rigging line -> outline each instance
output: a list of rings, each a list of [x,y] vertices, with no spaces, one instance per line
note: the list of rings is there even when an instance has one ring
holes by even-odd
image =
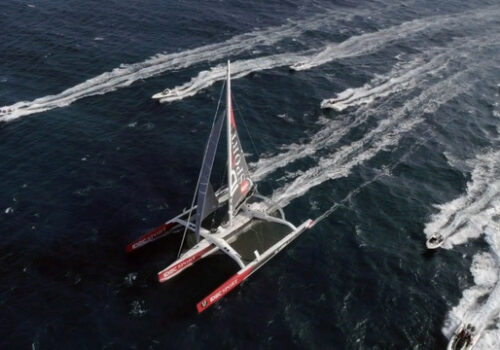
[[[345,205],[343,203],[351,199],[355,196],[365,187],[377,180],[384,175],[386,175],[405,160],[409,156],[417,149],[427,143],[430,139],[430,132],[434,127],[431,125],[427,125],[427,129],[423,136],[411,145],[410,149],[399,159],[393,164],[382,168],[382,172],[374,176],[372,179],[368,180],[352,191],[345,197],[340,202],[336,203],[322,214],[313,220],[313,224],[311,228],[320,222],[325,219],[340,207]],[[446,129],[448,125],[452,123],[455,119],[451,118],[439,126],[441,127],[439,128]]]
[[[188,213],[187,223],[184,230],[180,246],[178,251],[177,258],[177,259],[180,257],[185,240],[186,236],[193,210],[192,210]],[[214,128],[218,113],[223,94],[224,89],[225,85],[225,81],[224,80],[221,90],[219,100],[217,106],[217,107],[213,120],[212,125],[210,131]],[[200,181],[200,176],[199,174],[193,198],[191,205],[191,209],[195,206],[194,205],[196,199]],[[208,147],[209,143],[208,141],[210,140],[207,140],[203,157],[204,160]],[[203,210],[203,208],[196,207],[198,208],[195,210]],[[203,167],[203,162],[202,165]]]
[[[218,226],[222,220],[218,219],[218,216],[216,219],[216,211],[218,211],[220,207],[222,207],[221,203],[218,203],[218,206],[216,210],[211,214],[212,218],[211,222],[210,223],[210,232],[215,226],[216,220],[217,218],[218,223],[217,227]],[[227,169],[228,165],[226,161],[225,164],[224,170],[219,176],[219,181],[217,185],[222,187],[225,181],[224,182],[227,173]]]
[[[427,137],[424,137],[412,144],[410,148],[402,157],[397,160],[391,165],[386,166],[382,166],[381,171],[372,178],[366,181],[359,186],[353,190],[345,197],[337,203],[333,205],[315,219],[314,219],[312,227],[325,219],[329,216],[339,208],[342,207],[346,207],[344,203],[350,201],[357,195],[367,186],[376,181],[383,176],[389,175],[392,170],[393,170],[404,161],[415,151],[421,146],[425,144],[431,138]],[[442,126],[445,127],[452,121],[450,120]]]
[[[258,157],[260,153],[258,151],[255,143],[252,137],[243,114],[240,109],[237,103],[235,98],[233,96],[233,101],[236,108],[236,110],[239,116],[240,116],[246,131],[249,136],[254,151],[256,156]]]

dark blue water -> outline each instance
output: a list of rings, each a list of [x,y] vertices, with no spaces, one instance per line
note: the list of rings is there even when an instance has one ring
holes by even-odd
[[[469,270],[474,252],[489,250],[484,240],[471,241],[452,250],[426,252],[424,226],[437,211],[435,204],[447,203],[467,191],[471,168],[454,166],[450,158],[464,160],[499,147],[498,84],[500,80],[500,8],[495,1],[313,1],[61,1],[0,2],[0,105],[12,110],[0,117],[0,347],[8,349],[114,349],[215,348],[444,349],[447,341],[441,330],[451,308],[459,303],[464,289],[475,284]],[[211,68],[229,59],[244,76],[233,81],[233,93],[240,122],[241,137],[261,192],[286,205],[287,218],[297,224],[308,218],[324,218],[273,260],[207,312],[197,316],[195,304],[239,268],[228,258],[220,255],[206,259],[168,283],[158,284],[155,274],[174,260],[179,239],[172,236],[128,257],[123,252],[127,243],[179,212],[190,203],[203,150],[222,85]],[[171,103],[160,104],[149,97],[165,88],[180,87],[193,79],[194,94]],[[320,110],[320,102],[352,88],[354,94],[343,111]],[[307,69],[292,73],[287,66],[301,61],[310,65]]]

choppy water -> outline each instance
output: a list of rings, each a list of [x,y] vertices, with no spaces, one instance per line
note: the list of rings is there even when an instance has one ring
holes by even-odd
[[[497,1],[328,1],[269,1],[258,4],[240,1],[147,1],[104,2],[92,1],[15,1],[0,2],[0,105],[4,112],[0,117],[0,343],[2,348],[200,348],[221,346],[227,348],[442,349],[461,321],[485,328],[477,349],[499,349],[500,151],[500,6]],[[170,237],[132,256],[124,256],[125,244],[179,211],[190,202],[204,145],[219,96],[226,59],[232,60],[237,118],[243,116],[252,137],[240,132],[259,190],[286,207],[287,217],[297,223],[309,218],[319,218],[318,224],[205,314],[196,315],[194,304],[238,269],[226,256],[210,257],[167,284],[156,283],[156,273],[175,259],[177,239]],[[443,249],[430,254],[425,248],[425,239],[438,231],[448,237]],[[182,93],[161,105],[149,97],[168,87]],[[345,98],[336,111],[319,109],[322,100],[333,97]],[[292,73],[288,67],[300,63],[303,69]]]

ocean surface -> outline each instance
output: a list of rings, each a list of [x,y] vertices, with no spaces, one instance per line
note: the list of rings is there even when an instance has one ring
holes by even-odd
[[[500,90],[500,5],[497,0],[249,1],[181,1],[9,0],[0,2],[0,311],[0,349],[177,349],[219,348],[256,349],[444,349],[457,326],[469,322],[484,330],[476,349],[500,349]],[[258,190],[284,206],[287,218],[297,224],[311,217],[316,224],[239,287],[203,314],[197,315],[195,304],[239,269],[231,259],[221,255],[207,258],[166,284],[157,283],[156,273],[175,260],[179,238],[173,236],[157,242],[128,257],[123,251],[126,244],[180,212],[191,201],[204,148],[223,85],[225,61],[232,60],[234,103],[242,141]],[[429,253],[425,240],[438,232],[447,238],[442,248]],[[163,104],[150,97],[168,87],[182,93]],[[345,99],[335,109],[320,110],[321,100],[334,97]],[[289,66],[300,63],[302,70],[290,71]],[[224,167],[223,153],[215,163]]]

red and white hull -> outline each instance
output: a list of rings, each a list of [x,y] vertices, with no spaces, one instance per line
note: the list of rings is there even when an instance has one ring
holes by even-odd
[[[299,226],[293,231],[269,248],[246,266],[239,271],[220,286],[197,304],[198,313],[202,312],[218,301],[224,296],[240,284],[289,244],[302,233],[307,229],[312,227],[315,221],[309,219]]]

